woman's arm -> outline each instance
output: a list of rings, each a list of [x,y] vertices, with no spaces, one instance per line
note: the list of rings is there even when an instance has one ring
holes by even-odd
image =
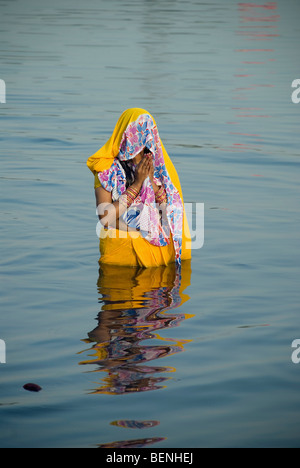
[[[112,198],[111,193],[107,191],[101,186],[101,187],[95,189],[96,204],[97,208],[97,213],[101,223],[106,229],[109,226],[116,228],[119,218],[127,210],[121,203],[117,202],[112,202]]]

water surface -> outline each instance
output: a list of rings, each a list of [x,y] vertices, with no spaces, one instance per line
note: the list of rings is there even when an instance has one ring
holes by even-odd
[[[291,82],[299,77],[299,24],[300,6],[298,0],[246,3],[231,1],[111,0],[78,2],[25,0],[0,0],[0,76],[7,84],[6,104],[0,104],[1,173],[0,178],[0,251],[1,305],[0,336],[7,344],[7,364],[0,364],[0,447],[226,447],[299,446],[300,367],[291,361],[292,341],[300,337],[299,300],[299,106],[291,101]],[[173,269],[129,272],[99,271],[99,254],[92,178],[84,161],[107,141],[121,112],[128,107],[145,107],[156,119],[162,139],[180,175],[185,201],[205,203],[205,243],[202,249],[193,251],[192,261],[179,276]],[[44,389],[38,393],[25,392],[22,385],[32,381]]]

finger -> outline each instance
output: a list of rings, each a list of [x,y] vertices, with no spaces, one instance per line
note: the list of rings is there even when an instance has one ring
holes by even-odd
[[[147,158],[143,158],[141,162],[143,167],[146,167],[148,160],[147,162]]]

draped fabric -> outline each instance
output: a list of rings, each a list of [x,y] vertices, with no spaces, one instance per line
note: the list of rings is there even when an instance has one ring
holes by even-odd
[[[156,123],[151,115],[143,109],[129,109],[122,114],[110,139],[99,151],[89,158],[87,165],[99,181],[99,185],[112,194],[112,200],[116,201],[126,190],[126,175],[120,161],[126,161],[134,173],[135,169],[132,159],[145,148],[149,150],[153,158],[154,170],[154,182],[159,186],[163,185],[167,196],[167,203],[163,210],[159,209],[155,201],[155,194],[149,177],[145,180],[138,196],[123,216],[123,220],[129,227],[138,229],[145,241],[154,246],[163,248],[173,243],[176,264],[180,265],[182,257],[182,238],[189,242],[189,232],[183,205],[181,188],[177,173],[160,139]],[[186,244],[185,250],[189,248]]]

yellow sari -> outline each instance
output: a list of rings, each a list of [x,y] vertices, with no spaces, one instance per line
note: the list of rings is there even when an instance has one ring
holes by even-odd
[[[126,266],[154,267],[171,264],[175,262],[175,256],[174,245],[171,239],[170,245],[159,246],[153,245],[146,240],[139,232],[130,231],[126,232],[113,229],[106,230],[102,228],[100,236],[100,250],[101,256],[99,262],[101,264],[110,264]],[[141,115],[146,114],[150,115],[146,110],[136,108],[129,109],[123,113],[118,121],[111,137],[103,147],[87,160],[88,167],[93,173],[95,177],[94,186],[96,190],[101,185],[97,174],[108,170],[118,156],[123,135],[129,125],[137,120]],[[182,244],[181,257],[181,261],[191,259],[191,240],[189,228],[185,211],[183,206]],[[168,154],[160,140],[164,161],[168,174],[173,184],[178,191],[183,204],[182,190],[177,172]],[[153,121],[156,127],[155,121],[152,116]]]

